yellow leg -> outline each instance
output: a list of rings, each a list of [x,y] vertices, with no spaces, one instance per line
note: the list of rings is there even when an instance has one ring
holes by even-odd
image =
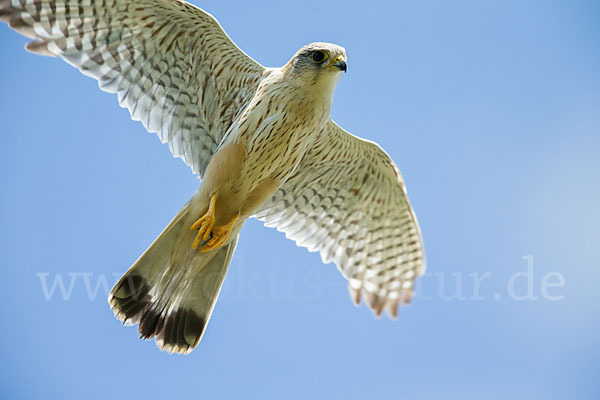
[[[212,230],[212,238],[201,248],[201,252],[207,252],[211,250],[219,247],[225,243],[228,238],[230,234],[234,224],[240,216],[239,212],[237,212],[230,222],[225,225],[218,227],[214,227]]]
[[[190,228],[192,230],[198,230],[198,233],[192,245],[193,249],[196,249],[201,239],[202,240],[207,240],[210,236],[215,220],[215,216],[216,194],[213,194],[210,199],[209,208],[205,215],[196,221]]]

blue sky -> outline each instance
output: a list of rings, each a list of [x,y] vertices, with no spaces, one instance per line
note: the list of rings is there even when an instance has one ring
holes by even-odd
[[[129,394],[147,398],[193,398],[498,399],[599,399],[600,271],[600,185],[600,7],[596,1],[512,1],[328,2],[307,0],[300,2],[202,2],[198,5],[215,15],[236,43],[264,66],[282,66],[301,45],[314,41],[331,41],[347,48],[348,73],[342,77],[335,96],[332,117],[347,130],[381,144],[401,168],[425,238],[428,266],[411,307],[401,309],[399,320],[375,319],[366,307],[354,308],[338,270],[254,220],[247,222],[211,322],[200,346],[189,356],[172,356],[158,351],[153,342],[138,340],[136,329],[119,325],[106,303],[106,291],[154,239],[200,183],[188,168],[118,106],[115,97],[98,90],[96,83],[60,61],[31,55],[23,50],[25,39],[0,24],[0,112],[2,119],[0,223],[3,277],[0,281],[1,334],[0,394],[5,398],[122,398]],[[65,294],[55,285],[62,278]]]

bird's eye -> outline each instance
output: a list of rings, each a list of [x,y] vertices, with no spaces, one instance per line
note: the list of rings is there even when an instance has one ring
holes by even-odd
[[[316,51],[312,53],[312,59],[315,63],[319,64],[323,62],[327,59],[327,55],[325,52],[321,51]]]

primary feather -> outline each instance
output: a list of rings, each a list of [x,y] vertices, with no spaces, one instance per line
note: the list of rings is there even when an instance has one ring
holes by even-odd
[[[229,38],[211,15],[192,5],[180,0],[0,0],[0,18],[15,30],[33,39],[26,48],[35,53],[60,57],[97,81],[101,89],[118,95],[119,104],[170,147],[173,156],[182,158],[202,179],[201,187],[165,230],[115,286],[109,300],[118,318],[127,323],[138,323],[142,338],[156,337],[160,347],[172,352],[190,352],[198,343],[211,314],[244,221],[252,214],[311,251],[319,251],[324,263],[334,261],[348,281],[352,298],[357,305],[362,296],[378,316],[385,309],[395,318],[399,305],[411,301],[415,280],[426,269],[421,234],[398,168],[378,145],[347,133],[330,119],[333,91],[342,71],[346,71],[345,49],[329,43],[313,43],[303,47],[282,68],[264,68],[239,49]],[[207,208],[211,196],[217,196],[217,222],[235,221],[223,246],[205,253],[193,250],[194,233],[188,229]]]

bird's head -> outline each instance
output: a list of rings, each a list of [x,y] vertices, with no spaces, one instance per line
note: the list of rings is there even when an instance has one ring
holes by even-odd
[[[303,46],[292,58],[285,66],[286,74],[296,81],[300,82],[305,85],[331,85],[335,86],[342,72],[346,72],[347,68],[347,59],[345,49],[342,47],[334,44],[321,42],[317,42]]]

